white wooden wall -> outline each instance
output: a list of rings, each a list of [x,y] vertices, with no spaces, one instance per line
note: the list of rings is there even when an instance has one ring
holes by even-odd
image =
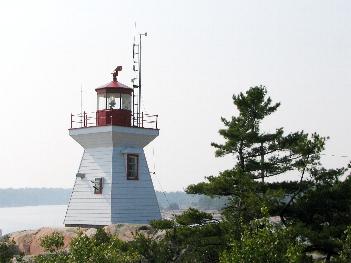
[[[123,149],[123,147],[114,148],[113,160],[114,159],[112,171],[113,177],[112,176],[111,209],[112,223],[134,223],[147,224],[151,220],[161,218],[160,212],[153,185],[144,153],[142,149]],[[126,180],[126,152],[139,154],[139,180]]]
[[[143,147],[153,140],[158,134],[158,130],[154,130],[138,128],[131,128],[111,126],[72,129],[69,134],[79,143],[84,147],[84,153],[80,165],[78,173],[85,174],[84,178],[76,178],[64,221],[64,225],[106,225],[120,223],[140,223],[144,224],[153,219],[160,219],[161,217],[159,208],[148,167],[144,152]],[[126,153],[137,153],[139,156],[139,180],[127,180],[126,175]],[[102,194],[94,194],[93,182],[96,177],[103,177],[103,189]]]
[[[70,224],[75,225],[106,225],[111,224],[111,194],[112,172],[112,147],[98,148],[85,149],[79,169],[79,173],[85,174],[85,178],[76,178],[75,182],[67,210],[64,224],[66,225]],[[103,190],[102,194],[94,194],[93,182],[96,177],[103,177]]]

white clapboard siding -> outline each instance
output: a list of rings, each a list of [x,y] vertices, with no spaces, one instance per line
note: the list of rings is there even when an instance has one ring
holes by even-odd
[[[84,150],[78,173],[85,174],[83,178],[76,178],[64,221],[65,225],[107,225],[113,223],[133,223],[138,224],[149,223],[150,220],[161,218],[159,208],[144,152],[143,148],[155,138],[158,136],[158,130],[113,126],[103,126],[99,127],[90,127],[70,130],[70,136],[83,146]],[[127,180],[126,175],[126,153],[139,154],[139,180]],[[93,181],[98,177],[103,177],[103,189],[102,194],[94,194]]]
[[[78,172],[85,175],[84,179],[77,177],[71,196],[64,223],[66,225],[75,224],[83,224],[81,225],[91,224],[111,224],[111,197],[110,193],[111,191],[112,173],[111,169],[112,163],[112,147],[106,147],[105,151],[100,148],[96,149],[92,148],[85,149]],[[93,182],[96,177],[102,177],[104,182],[105,182],[103,194],[94,194]],[[98,211],[101,212],[91,217],[86,216],[92,211]],[[86,220],[92,220],[89,222]]]

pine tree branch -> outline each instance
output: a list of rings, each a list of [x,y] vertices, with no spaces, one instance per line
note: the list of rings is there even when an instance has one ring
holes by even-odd
[[[283,222],[284,226],[287,226],[286,221],[284,217],[284,214],[288,208],[292,203],[298,194],[300,194],[302,190],[301,184],[303,180],[304,176],[307,166],[307,162],[310,156],[309,154],[306,159],[305,165],[302,171],[301,176],[299,182],[299,187],[298,189],[293,195],[288,202],[284,207],[281,212],[279,216],[280,216],[281,221]]]

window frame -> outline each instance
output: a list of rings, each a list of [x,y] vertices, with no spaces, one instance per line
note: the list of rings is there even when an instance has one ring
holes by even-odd
[[[139,180],[139,155],[137,154],[127,154],[126,157],[126,176],[127,180]],[[129,176],[129,170],[128,168],[129,164],[128,166],[129,162],[128,164],[129,157],[136,157],[136,176]]]

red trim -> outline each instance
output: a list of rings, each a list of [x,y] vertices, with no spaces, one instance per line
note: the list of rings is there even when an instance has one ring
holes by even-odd
[[[99,94],[101,93],[112,92],[116,92],[130,94],[133,92],[133,89],[121,83],[116,80],[114,80],[94,90]]]
[[[110,82],[99,87],[97,88],[131,88],[121,83],[116,80],[114,80]]]

